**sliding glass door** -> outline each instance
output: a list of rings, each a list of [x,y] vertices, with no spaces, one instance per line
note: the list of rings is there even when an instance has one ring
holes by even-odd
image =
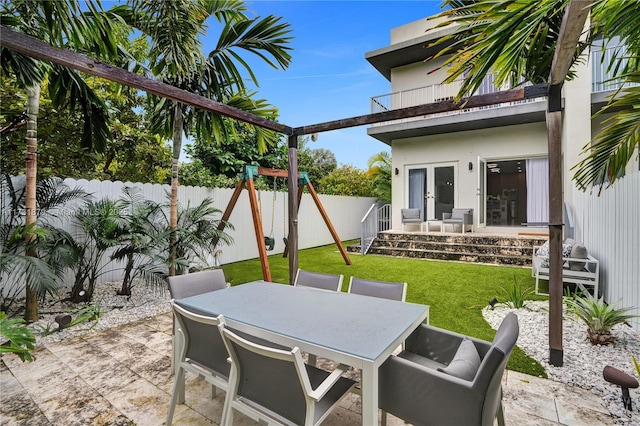
[[[449,163],[439,163],[437,164],[430,164],[409,169],[408,178],[408,208],[420,208],[423,220],[434,219],[442,219],[442,212],[450,212],[454,206],[455,194],[455,164]]]

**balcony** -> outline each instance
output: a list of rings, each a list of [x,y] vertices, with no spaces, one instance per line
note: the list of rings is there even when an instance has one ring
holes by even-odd
[[[482,107],[464,109],[373,124],[368,130],[369,135],[388,144],[394,139],[446,133],[459,131],[544,121],[544,113],[546,106],[545,97],[540,97],[521,101],[504,103]],[[449,84],[438,84],[377,96],[371,98],[371,113],[381,112],[453,99],[462,86],[462,79]],[[622,79],[612,79],[613,73],[609,65],[616,54],[621,57],[620,64],[624,66],[624,51],[615,46],[602,50],[594,49],[591,54],[591,100],[593,113],[602,108],[611,94],[622,86]],[[487,94],[509,89],[509,86],[496,86],[494,75],[488,75],[475,95]]]
[[[393,139],[444,133],[475,129],[543,121],[546,104],[543,97],[514,102],[507,102],[499,104],[481,107],[464,109],[373,124],[368,130],[369,135],[389,145]],[[437,84],[409,90],[378,96],[371,98],[371,112],[375,113],[453,99],[460,89],[463,80],[458,80],[448,84]],[[510,89],[506,86],[497,86],[495,82],[495,76],[489,75],[484,80],[476,95],[488,94]],[[464,120],[458,116],[465,114]],[[511,108],[507,113],[504,108]]]

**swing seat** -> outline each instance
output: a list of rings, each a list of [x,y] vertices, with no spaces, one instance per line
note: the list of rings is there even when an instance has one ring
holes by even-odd
[[[274,249],[275,245],[275,239],[271,237],[267,236],[265,236],[264,239],[266,247],[266,248],[268,251],[272,251]]]

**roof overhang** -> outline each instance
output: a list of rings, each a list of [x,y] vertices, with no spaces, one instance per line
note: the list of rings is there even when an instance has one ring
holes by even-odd
[[[369,52],[365,53],[365,59],[369,62],[386,78],[390,81],[391,75],[391,69],[410,64],[423,61],[433,56],[443,49],[453,44],[453,40],[432,45],[435,41],[442,37],[453,33],[456,27],[450,26],[435,31],[429,32],[422,36],[401,42]]]

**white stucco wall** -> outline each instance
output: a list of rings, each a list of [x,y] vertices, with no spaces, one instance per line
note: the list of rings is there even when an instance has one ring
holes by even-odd
[[[446,68],[440,68],[445,59],[444,57],[435,59],[427,64],[421,62],[391,69],[391,92],[398,92],[437,84],[441,84],[446,76]],[[431,73],[430,72],[434,70],[438,70]]]
[[[427,20],[427,18],[422,18],[413,22],[391,29],[390,35],[390,42],[392,45],[423,36],[426,34],[433,35],[434,39],[439,37],[437,33],[442,31],[440,30],[427,31],[446,20],[442,18],[431,20]]]
[[[401,229],[401,220],[400,209],[408,206],[408,169],[439,163],[453,163],[456,167],[455,206],[477,208],[478,171],[477,166],[478,155],[489,161],[537,157],[547,155],[547,136],[545,123],[526,124],[411,138],[394,141],[392,145],[392,167],[399,169],[399,174],[392,177],[393,229]],[[473,162],[473,171],[468,169],[469,162]]]
[[[583,64],[578,64],[573,68],[577,75],[575,79],[565,82],[563,89],[564,102],[563,125],[563,195],[564,201],[573,204],[573,190],[574,186],[572,178],[574,172],[570,169],[580,161],[582,148],[592,139],[591,125],[584,125],[591,122],[591,66],[586,60]]]

